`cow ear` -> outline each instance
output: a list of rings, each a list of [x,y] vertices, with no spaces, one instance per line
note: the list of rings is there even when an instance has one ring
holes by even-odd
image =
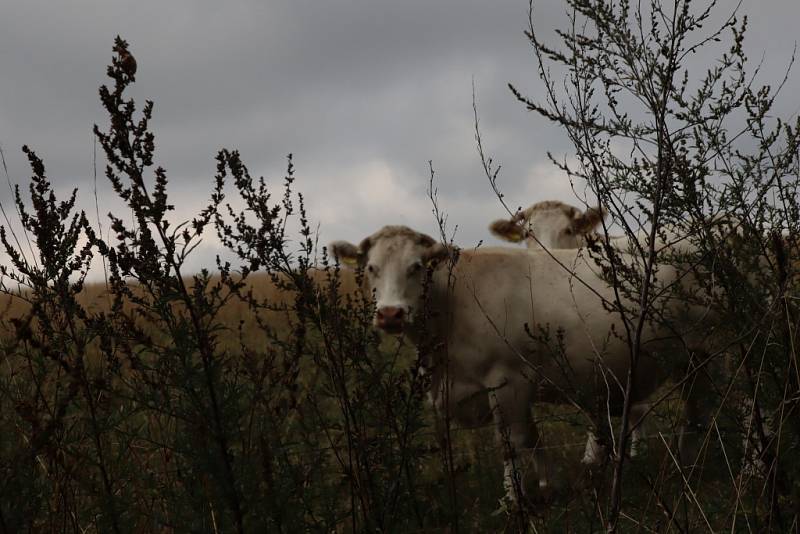
[[[504,219],[494,221],[489,227],[490,232],[497,237],[503,240],[516,243],[522,241],[524,237],[524,232],[518,221],[514,218],[508,220]]]
[[[357,268],[361,261],[362,261],[363,255],[358,247],[351,243],[344,241],[336,241],[329,244],[329,249],[334,258],[336,258],[341,264],[353,269]]]
[[[422,261],[425,266],[429,268],[434,268],[442,261],[449,257],[452,252],[456,252],[454,248],[444,244],[437,242],[430,246],[422,256]]]
[[[575,217],[573,223],[573,229],[576,234],[586,234],[591,232],[601,223],[608,213],[604,208],[599,207],[597,208],[589,208],[583,213],[578,212]]]

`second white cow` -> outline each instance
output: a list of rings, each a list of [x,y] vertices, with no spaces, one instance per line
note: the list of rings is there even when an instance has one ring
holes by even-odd
[[[597,235],[597,227],[607,214],[599,208],[589,208],[585,211],[560,201],[546,200],[534,204],[516,213],[512,218],[496,220],[490,226],[490,231],[496,236],[506,241],[515,242],[524,241],[529,249],[575,249],[584,246],[588,238]]]
[[[576,207],[557,200],[544,200],[536,203],[516,213],[512,218],[496,220],[488,227],[496,237],[509,242],[524,242],[529,250],[540,250],[577,249],[586,245],[589,240],[600,238],[601,234],[597,229],[607,214],[604,209],[598,208],[589,208],[583,211]],[[639,443],[643,436],[642,425],[644,415],[650,407],[646,404],[636,404],[631,411],[631,418],[634,428],[631,438],[630,456],[635,457],[638,453]],[[582,463],[592,465],[601,462],[606,452],[594,433],[589,431]],[[623,247],[629,242],[625,237],[612,237],[609,239],[619,247]]]

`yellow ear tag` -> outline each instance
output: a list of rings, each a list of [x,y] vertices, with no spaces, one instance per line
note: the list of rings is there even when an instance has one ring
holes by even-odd
[[[347,256],[349,257],[344,257],[340,258],[341,262],[342,263],[350,267],[356,267],[358,264],[358,258],[355,256]]]
[[[521,241],[523,236],[522,232],[515,231],[508,234],[507,233],[507,238],[512,242],[517,242]]]

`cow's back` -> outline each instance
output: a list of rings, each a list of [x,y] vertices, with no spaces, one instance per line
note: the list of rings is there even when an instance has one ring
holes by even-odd
[[[605,371],[610,370],[624,384],[630,361],[629,345],[620,317],[603,303],[614,303],[614,291],[599,275],[599,269],[585,251],[567,250],[533,252],[519,249],[489,248],[475,251],[463,251],[451,274],[452,291],[447,299],[449,313],[441,314],[440,332],[447,333],[449,359],[467,381],[482,381],[490,387],[509,378],[525,376],[537,381],[545,389],[583,387],[597,381],[600,360]],[[668,330],[648,327],[643,338],[651,356],[664,356],[664,352],[677,351],[678,340]],[[653,364],[647,364],[647,373],[641,373],[638,396],[645,397],[663,381],[666,372],[655,372]],[[440,300],[444,298],[448,275],[446,267],[437,272],[434,286]]]

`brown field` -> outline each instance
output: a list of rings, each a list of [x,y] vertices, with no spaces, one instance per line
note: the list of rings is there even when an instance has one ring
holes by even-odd
[[[250,290],[254,298],[279,308],[291,308],[293,296],[291,292],[278,288],[268,274],[256,273],[248,276],[244,291]],[[0,292],[0,333],[6,325],[9,319],[23,317],[30,308],[26,298],[29,293],[25,288],[20,288],[12,294]],[[101,282],[93,282],[85,285],[78,297],[78,302],[89,311],[95,313],[108,312],[111,307],[111,297],[105,284]],[[230,328],[237,328],[240,321],[252,321],[247,304],[239,299],[234,298],[229,300],[218,316],[221,323]],[[358,291],[354,273],[346,269],[339,271],[340,291],[341,296],[355,296]],[[327,287],[328,273],[320,269],[309,269],[309,276],[319,288]],[[268,321],[277,328],[285,325],[288,319],[285,312],[264,312],[269,316]],[[193,279],[187,277],[185,281],[188,287],[192,287]],[[219,277],[211,277],[211,284],[219,282]],[[133,291],[137,291],[137,285],[132,284]]]

